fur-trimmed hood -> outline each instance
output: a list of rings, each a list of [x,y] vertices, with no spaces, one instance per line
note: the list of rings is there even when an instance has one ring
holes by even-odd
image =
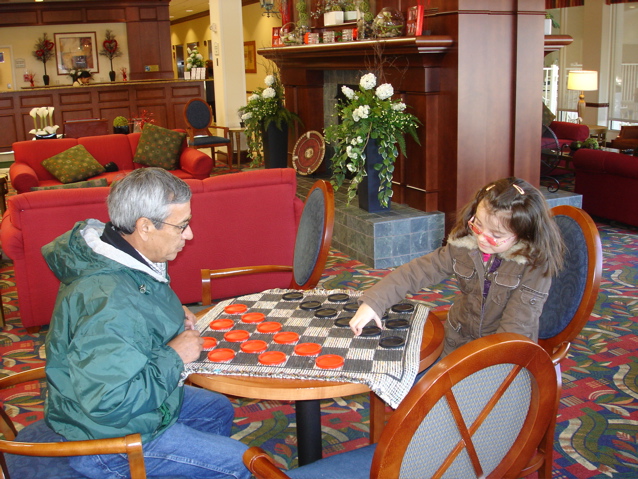
[[[505,251],[497,254],[499,256],[505,260],[512,261],[522,265],[526,265],[529,264],[529,259],[520,253],[525,249],[525,244],[521,241],[517,241],[512,247]],[[453,246],[460,248],[463,248],[471,250],[478,249],[478,243],[474,235],[468,235],[457,238],[448,238],[448,243]]]

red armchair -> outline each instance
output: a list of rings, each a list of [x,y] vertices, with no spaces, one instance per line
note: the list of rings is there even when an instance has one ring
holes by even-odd
[[[568,145],[575,141],[585,141],[589,136],[589,129],[586,125],[567,122],[556,121],[552,121],[549,127],[555,134],[559,142],[559,146]]]
[[[638,149],[638,125],[634,126],[621,126],[621,130],[620,133],[616,139],[612,140],[611,147],[617,149],[621,150],[630,149]]]

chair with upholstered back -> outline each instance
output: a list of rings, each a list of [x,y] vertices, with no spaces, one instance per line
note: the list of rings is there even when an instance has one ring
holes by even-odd
[[[252,447],[244,455],[244,462],[257,478],[317,478],[336,479],[391,478],[486,477],[499,478],[516,477],[529,460],[552,417],[553,406],[558,400],[556,371],[547,353],[539,345],[520,335],[512,333],[500,333],[477,339],[455,350],[430,369],[412,389],[392,416],[377,444],[329,457],[282,474],[261,449]]]
[[[198,149],[207,148],[211,148],[213,158],[215,158],[215,148],[226,148],[227,162],[229,169],[232,165],[232,161],[231,140],[229,134],[229,128],[213,124],[214,117],[210,105],[202,99],[195,98],[188,101],[184,108],[184,119],[187,126],[188,142],[189,146]],[[222,136],[216,135],[213,130],[221,131]]]
[[[586,212],[579,208],[567,205],[560,205],[551,210],[561,232],[566,248],[566,252],[564,268],[553,281],[539,321],[539,343],[550,355],[557,369],[559,390],[561,386],[560,363],[566,356],[572,342],[581,331],[589,319],[597,298],[602,274],[602,248],[599,234],[594,222]],[[550,424],[534,458],[523,471],[522,475],[528,475],[535,471],[539,471],[539,478],[552,478],[552,460],[555,426],[555,419]],[[554,419],[558,411],[558,403],[554,412]]]
[[[297,231],[292,265],[269,265],[247,266],[214,270],[206,269],[201,269],[202,287],[202,305],[211,305],[211,280],[217,278],[269,272],[292,272],[292,278],[289,288],[304,290],[314,288],[318,282],[324,270],[331,242],[334,222],[334,193],[331,184],[324,180],[318,180],[312,186],[307,196]]]
[[[128,454],[131,479],[146,479],[141,437],[138,433],[123,437],[81,441],[66,441],[47,426],[44,420],[37,421],[25,427],[18,433],[13,423],[4,409],[0,408],[0,429],[5,439],[0,440],[0,463],[2,467],[3,478],[10,479],[76,478],[80,479],[85,478],[69,466],[69,456],[104,454]],[[39,381],[45,378],[45,369],[42,367],[19,373],[0,379],[0,389],[6,394],[6,389],[23,383]]]
[[[638,125],[624,125],[626,126],[621,126],[621,130],[619,134],[615,139],[611,141],[611,148],[614,148],[622,150],[629,149],[638,149]]]

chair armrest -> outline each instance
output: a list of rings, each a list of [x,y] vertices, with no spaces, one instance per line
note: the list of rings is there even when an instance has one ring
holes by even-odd
[[[290,272],[293,270],[292,265],[288,266],[270,265],[262,265],[258,266],[252,266],[238,267],[214,270],[206,269],[201,269],[202,289],[202,305],[210,305],[212,300],[212,295],[210,281],[212,279],[261,273],[282,272]]]
[[[571,345],[570,341],[565,341],[558,346],[550,355],[552,361],[554,365],[558,365],[566,357]]]
[[[291,479],[283,472],[275,465],[267,454],[260,447],[251,447],[244,453],[243,458],[244,464],[257,479]]]
[[[180,168],[197,179],[204,179],[209,177],[213,168],[213,162],[212,158],[202,151],[193,148],[187,147],[182,150],[180,157]]]
[[[229,139],[230,139],[229,132],[229,128],[227,127],[220,126],[214,125],[212,125],[207,128],[214,130],[222,130],[223,132],[223,137]]]
[[[12,187],[16,190],[17,193],[22,193],[30,191],[32,187],[35,187],[39,185],[39,179],[35,171],[28,165],[24,163],[13,163],[10,167],[9,174]]]

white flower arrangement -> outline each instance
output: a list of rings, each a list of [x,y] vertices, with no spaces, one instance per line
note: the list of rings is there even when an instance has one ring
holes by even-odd
[[[46,136],[55,134],[60,126],[53,124],[53,117],[54,107],[36,107],[31,109],[30,114],[34,122],[34,129],[30,130],[29,133],[38,136]]]
[[[199,53],[197,47],[193,47],[193,49],[187,48],[188,56],[186,62],[186,71],[190,71],[193,68],[204,68],[205,64],[203,56]]]
[[[421,122],[413,115],[405,112],[406,106],[402,101],[393,101],[394,89],[390,83],[381,84],[375,89],[377,78],[373,73],[367,73],[360,78],[358,94],[347,86],[342,86],[342,92],[348,101],[337,104],[337,114],[341,120],[340,124],[328,126],[325,131],[325,139],[334,149],[335,153],[332,159],[332,182],[337,190],[343,183],[348,173],[355,173],[348,187],[347,197],[349,202],[355,197],[358,185],[366,174],[365,164],[366,158],[365,150],[371,138],[375,140],[383,162],[374,167],[379,171],[380,185],[378,196],[381,204],[388,207],[392,193],[392,178],[395,162],[400,150],[405,156],[405,133],[408,133],[419,143],[416,131]]]

